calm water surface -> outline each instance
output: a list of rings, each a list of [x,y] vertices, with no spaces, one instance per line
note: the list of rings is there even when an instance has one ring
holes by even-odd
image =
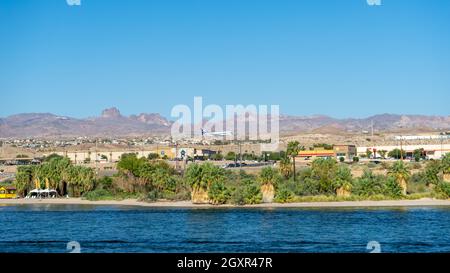
[[[256,209],[234,208],[207,209],[149,208],[73,205],[30,205],[10,206],[0,206],[0,252],[67,252],[66,246],[69,241],[79,241],[82,252],[368,252],[366,248],[368,241],[379,241],[382,252],[450,252],[450,208],[379,208],[337,209]]]

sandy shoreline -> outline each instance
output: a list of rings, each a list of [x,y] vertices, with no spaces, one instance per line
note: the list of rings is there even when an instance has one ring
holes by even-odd
[[[235,207],[254,208],[307,208],[360,207],[413,207],[436,206],[450,206],[450,200],[436,200],[432,199],[406,200],[372,201],[353,201],[331,202],[313,202],[291,203],[282,204],[278,203],[251,205],[242,206],[226,205],[215,206],[211,205],[195,205],[188,201],[166,202],[156,202],[152,203],[140,202],[134,199],[130,199],[119,201],[93,201],[83,200],[79,198],[70,198],[66,199],[0,199],[0,205],[16,205],[39,204],[81,205],[102,205],[125,206],[156,207],[191,208],[231,208]]]

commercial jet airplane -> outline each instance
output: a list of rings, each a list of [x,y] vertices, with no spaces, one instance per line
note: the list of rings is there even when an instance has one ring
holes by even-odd
[[[201,130],[202,136],[232,136],[232,132],[230,131],[213,132],[208,132],[206,131],[202,128]]]

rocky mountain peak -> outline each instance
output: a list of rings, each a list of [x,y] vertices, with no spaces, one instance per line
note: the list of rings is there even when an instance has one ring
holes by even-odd
[[[115,107],[110,107],[112,108],[104,109],[102,112],[101,117],[104,118],[117,118],[121,117],[121,114],[119,110]]]

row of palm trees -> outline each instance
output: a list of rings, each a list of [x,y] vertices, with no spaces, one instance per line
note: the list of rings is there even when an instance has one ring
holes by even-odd
[[[19,195],[26,196],[31,189],[40,188],[48,188],[57,190],[58,193],[63,196],[69,193],[70,190],[72,196],[77,197],[81,196],[84,192],[88,192],[94,187],[95,177],[94,169],[81,166],[76,166],[72,165],[69,159],[64,157],[54,157],[40,165],[34,166],[22,166],[18,168],[16,179],[16,185]]]
[[[299,145],[301,144],[297,141],[290,141],[287,146],[286,157],[281,160],[279,165],[279,169],[282,174],[287,178],[293,177],[293,181],[297,181],[296,176],[296,162],[295,158],[297,157],[299,153],[304,147]],[[388,175],[395,178],[396,180],[402,188],[403,193],[406,194],[407,186],[407,182],[410,176],[410,171],[406,165],[401,161],[396,161],[393,165],[388,171]],[[448,153],[439,161],[433,162],[430,164],[437,164],[438,172],[442,174],[442,179],[446,182],[450,182],[450,153]],[[379,151],[384,155],[387,151]]]

